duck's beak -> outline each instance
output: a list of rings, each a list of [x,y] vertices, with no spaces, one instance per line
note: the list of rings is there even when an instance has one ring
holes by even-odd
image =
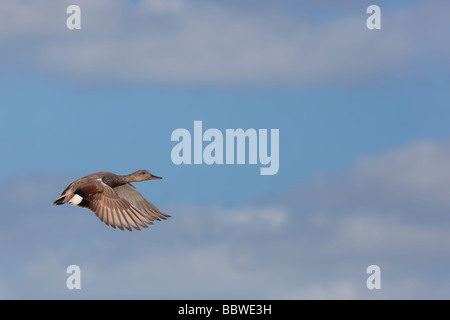
[[[151,179],[162,179],[162,177],[156,176],[152,174],[150,174],[151,176],[150,180]]]

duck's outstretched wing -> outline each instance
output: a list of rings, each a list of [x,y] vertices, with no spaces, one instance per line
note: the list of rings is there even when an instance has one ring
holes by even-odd
[[[117,193],[119,197],[127,201],[135,207],[151,216],[157,220],[169,218],[171,216],[162,212],[155,206],[147,200],[137,191],[135,189],[131,184],[125,184],[112,189]]]
[[[118,227],[119,229],[124,230],[124,226],[127,230],[132,231],[132,229],[140,230],[139,226],[146,228],[153,223],[154,217],[136,207],[124,198],[119,195],[115,190],[102,182],[101,179],[94,179],[85,182],[74,191],[74,196],[68,202],[73,205],[93,211],[99,219],[114,228]]]

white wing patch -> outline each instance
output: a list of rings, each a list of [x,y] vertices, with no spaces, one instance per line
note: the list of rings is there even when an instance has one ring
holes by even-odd
[[[75,205],[75,206],[80,204],[83,199],[82,197],[77,194],[75,194],[69,202],[70,204]]]

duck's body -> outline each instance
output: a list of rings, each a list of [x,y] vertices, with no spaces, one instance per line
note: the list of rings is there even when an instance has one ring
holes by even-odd
[[[161,212],[152,204],[143,197],[130,183],[161,178],[153,175],[145,170],[140,170],[128,175],[117,175],[110,172],[98,172],[79,179],[69,185],[57,200],[53,202],[53,205],[60,205],[66,203],[93,211],[100,220],[115,228],[132,230],[133,229],[140,230],[139,226],[146,228],[155,220],[165,219],[170,216]]]

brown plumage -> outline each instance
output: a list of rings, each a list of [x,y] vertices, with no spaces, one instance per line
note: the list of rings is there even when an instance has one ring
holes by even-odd
[[[163,178],[155,176],[144,170],[140,170],[128,175],[117,175],[110,172],[98,172],[79,179],[71,184],[66,188],[58,199],[53,202],[53,205],[60,205],[66,203],[93,211],[99,219],[115,229],[117,227],[122,230],[126,229],[132,232],[132,228],[140,231],[140,227],[148,228],[148,225],[152,225],[154,220],[166,219],[171,216],[163,213],[140,194],[129,182],[136,182]]]

